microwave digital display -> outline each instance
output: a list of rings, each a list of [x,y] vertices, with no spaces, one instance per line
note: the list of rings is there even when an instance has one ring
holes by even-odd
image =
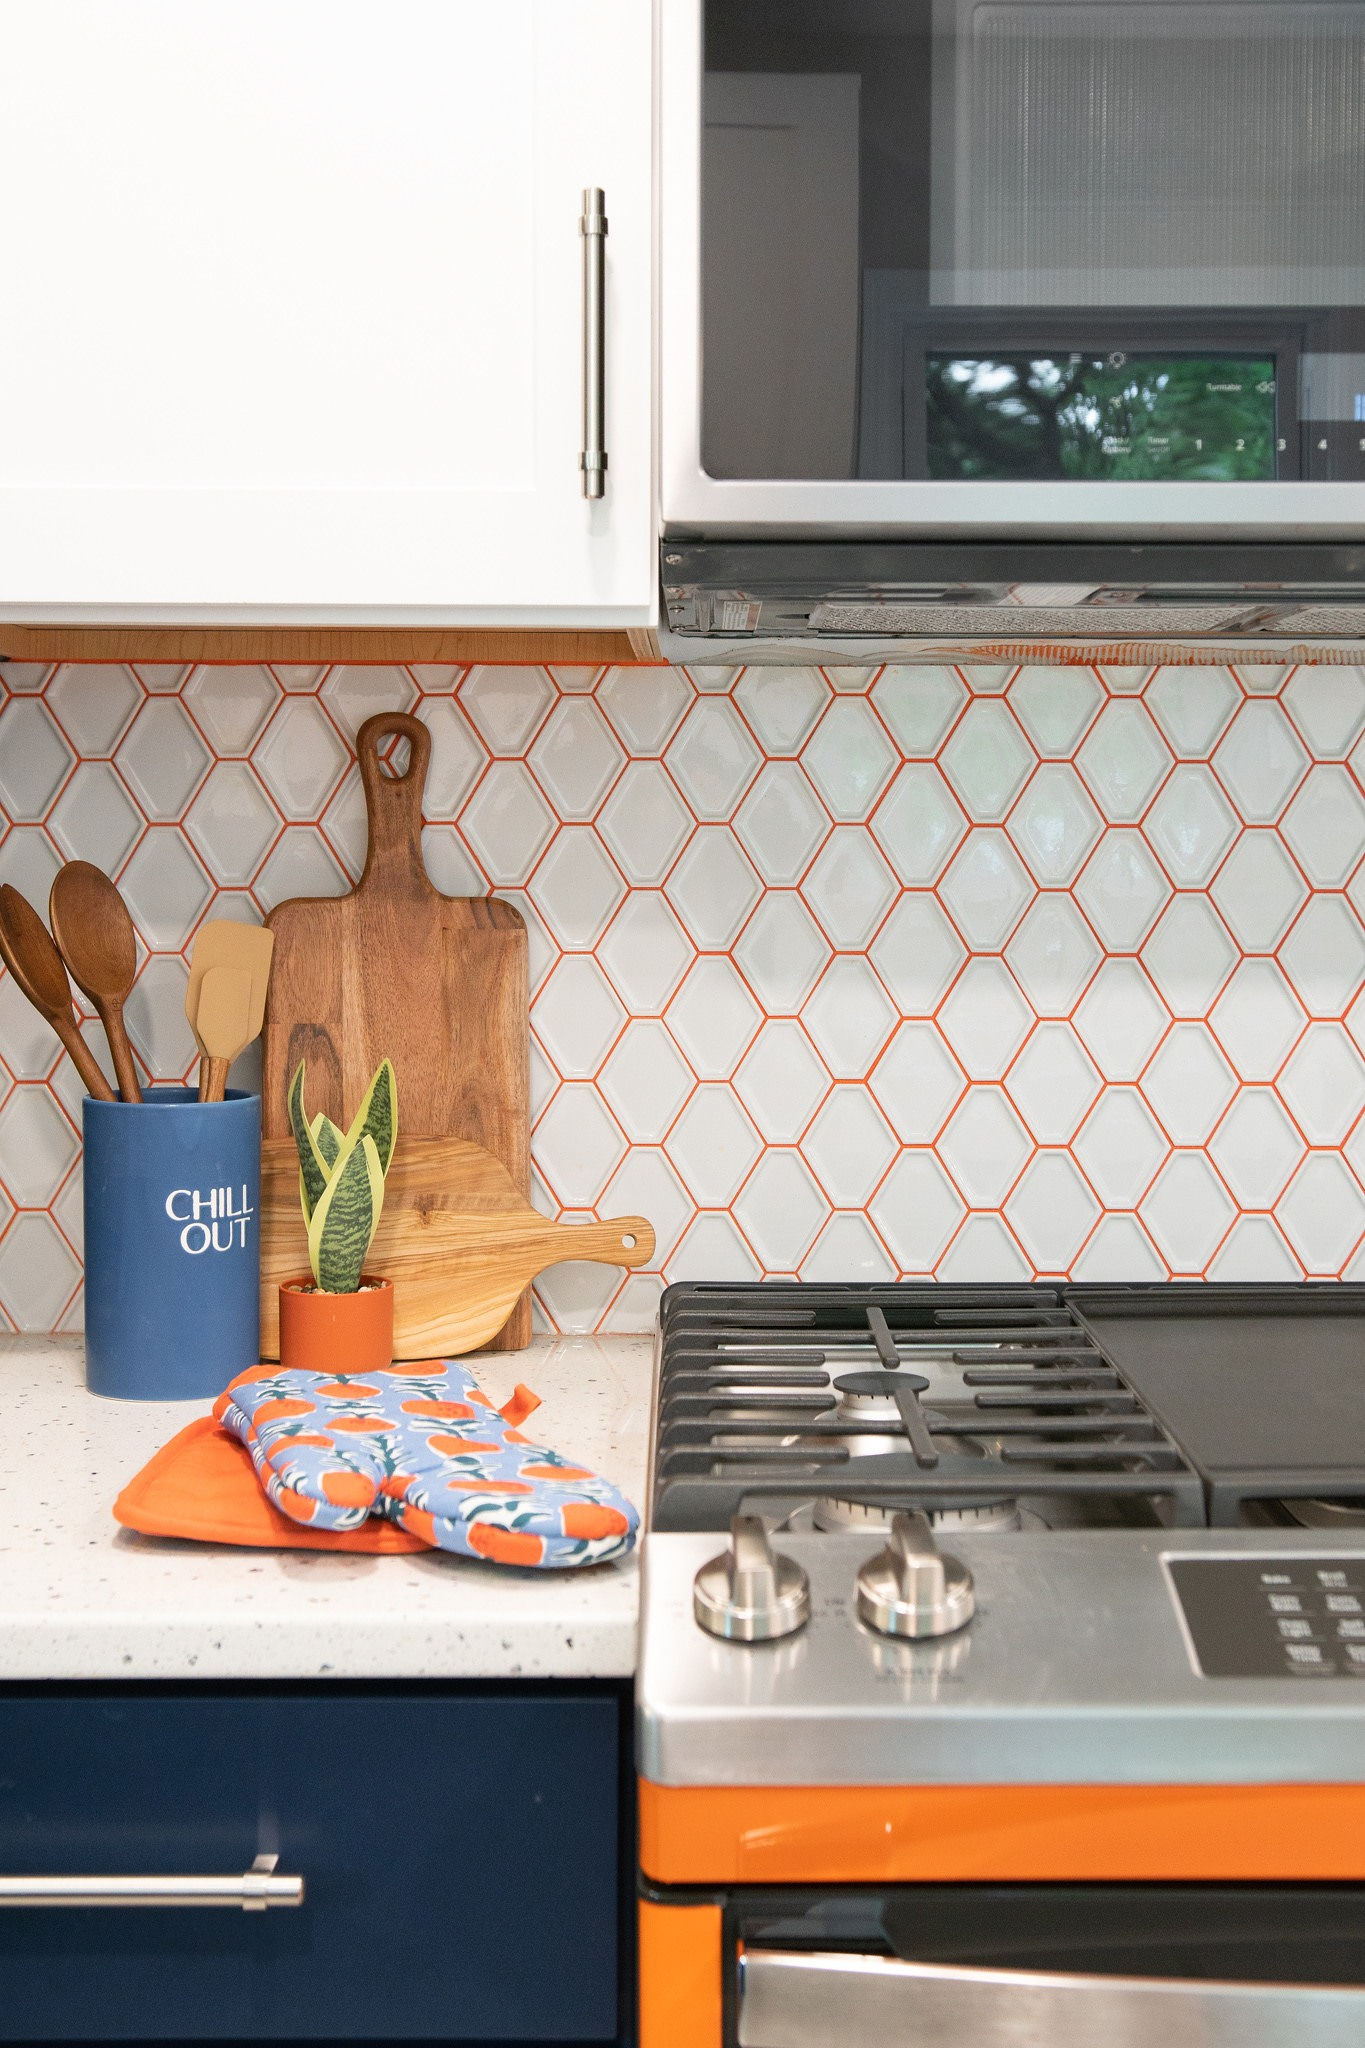
[[[1101,480],[1258,481],[1276,477],[1276,364],[1273,356],[1128,353],[957,352],[929,350],[925,357],[928,475],[933,480]]]

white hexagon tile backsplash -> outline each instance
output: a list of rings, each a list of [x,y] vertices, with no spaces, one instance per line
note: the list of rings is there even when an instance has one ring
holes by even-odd
[[[119,880],[143,942],[128,1023],[153,1077],[186,1078],[195,1058],[182,1010],[187,948],[206,915],[255,919],[286,896],[341,891],[364,861],[364,809],[350,741],[375,709],[414,707],[433,732],[424,846],[432,877],[450,893],[505,892],[531,930],[535,1199],[566,1218],[641,1210],[655,1221],[660,1272],[630,1277],[570,1264],[539,1283],[541,1319],[562,1329],[647,1327],[666,1277],[1336,1276],[1365,1270],[1365,668],[628,668],[9,665],[0,666],[0,874],[42,905],[61,857],[90,858]],[[80,1315],[79,1088],[55,1041],[0,973],[0,1328],[77,1327]]]

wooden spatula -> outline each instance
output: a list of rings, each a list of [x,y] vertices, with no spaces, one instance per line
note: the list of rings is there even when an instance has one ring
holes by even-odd
[[[255,1035],[251,1027],[252,980],[250,974],[227,967],[212,967],[202,976],[194,1027],[201,1054],[198,1101],[212,1103],[223,1101],[229,1067]]]
[[[49,917],[53,936],[71,976],[94,1005],[106,1032],[122,1100],[140,1104],[142,1095],[123,1018],[123,1007],[137,974],[136,937],[131,917],[115,884],[91,862],[72,861],[60,868],[53,881],[49,902]]]
[[[640,1216],[574,1225],[553,1222],[536,1212],[517,1191],[504,1167],[484,1149],[461,1139],[399,1138],[387,1179],[384,1208],[366,1269],[395,1283],[395,1357],[405,1359],[461,1355],[488,1343],[502,1328],[521,1292],[547,1267],[568,1259],[633,1268],[647,1265],[656,1249],[653,1228]],[[262,1358],[278,1357],[278,1284],[308,1271],[307,1238],[300,1207],[298,1155],[292,1139],[266,1139],[262,1148]]]
[[[11,884],[0,885],[0,954],[22,993],[52,1027],[75,1064],[89,1094],[105,1102],[117,1099],[79,1030],[73,1008],[70,982],[57,946],[36,911]]]
[[[218,1096],[206,1095],[208,1055],[199,1024],[202,987],[207,975],[219,969],[245,976],[249,984],[249,1003],[246,1031],[232,1058],[261,1033],[274,944],[274,933],[262,927],[221,919],[209,921],[199,929],[193,948],[184,1010],[201,1052],[199,1100],[222,1100],[221,1088]]]

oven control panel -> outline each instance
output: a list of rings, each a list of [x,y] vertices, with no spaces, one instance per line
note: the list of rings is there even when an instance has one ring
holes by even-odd
[[[1200,1673],[1206,1678],[1365,1677],[1365,1559],[1297,1554],[1278,1556],[1167,1558],[1167,1568]]]

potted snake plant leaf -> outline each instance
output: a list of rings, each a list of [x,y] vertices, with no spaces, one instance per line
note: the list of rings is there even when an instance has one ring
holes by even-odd
[[[386,1058],[376,1071],[346,1133],[321,1112],[309,1120],[304,1106],[305,1062],[301,1060],[288,1085],[287,1108],[300,1162],[300,1201],[308,1238],[311,1273],[280,1284],[280,1365],[346,1374],[376,1370],[390,1363],[393,1347],[393,1283],[364,1270],[383,1207],[385,1180],[397,1138],[397,1091],[392,1063]]]

